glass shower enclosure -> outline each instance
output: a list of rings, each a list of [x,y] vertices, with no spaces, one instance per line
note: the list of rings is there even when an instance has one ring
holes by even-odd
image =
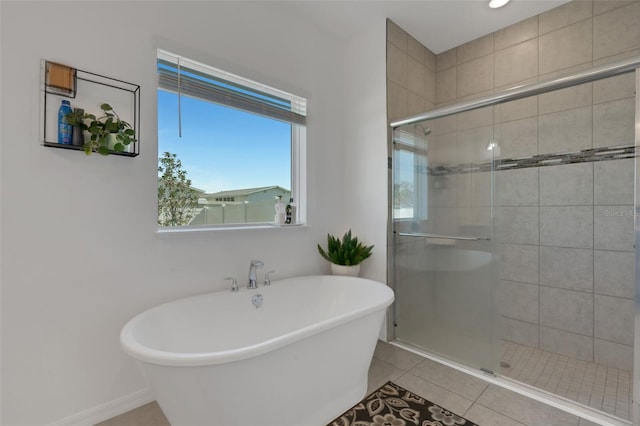
[[[552,80],[524,86],[491,96],[443,108],[392,123],[391,223],[390,280],[397,296],[389,332],[392,341],[470,371],[485,372],[505,385],[546,397],[575,410],[585,410],[619,422],[639,421],[637,406],[632,400],[636,353],[634,320],[638,316],[638,250],[639,244],[637,146],[640,142],[639,57]]]
[[[492,343],[493,329],[492,300],[492,284],[497,278],[497,261],[494,251],[492,200],[494,194],[494,163],[492,106],[479,112],[465,113],[461,121],[472,119],[459,128],[456,116],[417,123],[396,129],[393,142],[393,213],[396,281],[395,338],[434,353],[450,357],[475,368],[491,372],[495,369]],[[486,141],[478,145],[477,140]]]

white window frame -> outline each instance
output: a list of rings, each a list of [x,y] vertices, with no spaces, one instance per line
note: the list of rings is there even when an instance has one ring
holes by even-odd
[[[228,224],[191,225],[170,227],[157,226],[157,233],[168,233],[210,230],[222,230],[264,228],[281,228],[301,226],[306,225],[307,215],[307,131],[306,124],[299,124],[292,121],[288,121],[291,125],[291,195],[296,205],[296,214],[295,223],[290,225],[278,225],[273,222],[259,222]],[[291,108],[295,115],[303,115],[306,119],[307,99],[231,73],[172,53],[158,48],[156,60],[177,61],[183,66],[238,84],[291,101]],[[156,94],[159,90],[172,91],[165,87],[161,86],[159,77],[157,81]],[[229,108],[236,107],[220,102],[215,102],[209,99],[199,98],[207,102],[213,102]],[[251,113],[256,113],[247,109],[237,108],[236,109]],[[272,116],[264,115],[269,119],[278,120]],[[284,205],[290,200],[283,200]],[[280,121],[288,122],[284,119]]]

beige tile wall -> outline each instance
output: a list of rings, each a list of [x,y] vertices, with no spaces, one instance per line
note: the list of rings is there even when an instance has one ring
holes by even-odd
[[[387,89],[388,97],[387,105],[389,122],[407,116],[424,112],[434,108],[436,101],[436,82],[435,71],[436,56],[428,49],[390,20],[387,20]]]
[[[624,215],[633,205],[633,160],[617,160],[607,162],[525,169],[500,172],[496,182],[500,199],[498,236],[502,241],[501,291],[504,305],[504,336],[517,342],[616,367],[631,369],[633,336],[631,328],[615,324],[633,324],[632,218]],[[640,54],[640,0],[622,1],[575,0],[567,4],[437,55],[431,53],[395,24],[388,20],[388,121],[461,101]],[[438,120],[433,127],[431,161],[463,162],[478,158],[477,139],[493,128],[501,142],[501,157],[516,157],[633,143],[634,119],[634,79],[630,74]],[[473,221],[463,215],[457,218],[446,215],[448,231],[454,232]],[[429,194],[432,206],[443,211],[453,206],[437,206],[438,194]],[[481,206],[477,197],[467,203],[472,207]],[[455,191],[474,197],[460,185]]]
[[[436,55],[397,25],[392,20],[387,20],[387,115],[388,123],[398,119],[430,110],[435,107],[436,99]],[[391,234],[388,240],[388,253],[406,253],[413,250],[413,245],[418,241],[407,241],[404,245],[396,247],[393,243],[394,239]],[[392,254],[388,260],[389,281],[393,279],[394,263]],[[405,275],[394,277],[407,282],[413,280],[422,278],[406,275],[403,270],[397,273]],[[391,140],[391,132],[389,131],[389,143],[388,150],[390,158],[392,149]],[[392,182],[391,169],[389,169],[388,181]],[[390,201],[389,206],[389,216],[393,215]],[[389,200],[391,200],[391,188],[389,188]],[[415,306],[416,311],[420,306]]]

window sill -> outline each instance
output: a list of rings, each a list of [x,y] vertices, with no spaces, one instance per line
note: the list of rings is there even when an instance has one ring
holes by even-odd
[[[159,237],[168,237],[172,235],[180,235],[208,233],[217,232],[251,230],[281,229],[292,228],[307,228],[308,225],[301,223],[286,225],[278,225],[266,223],[261,223],[259,224],[241,224],[222,226],[201,226],[156,228],[155,234]]]

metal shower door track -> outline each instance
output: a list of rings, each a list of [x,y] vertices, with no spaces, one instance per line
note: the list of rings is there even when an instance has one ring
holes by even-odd
[[[515,87],[499,93],[440,108],[427,112],[401,119],[390,124],[393,129],[405,125],[438,118],[511,101],[549,92],[631,72],[640,67],[640,56],[631,58],[592,68],[585,71],[580,71],[563,77],[555,78],[535,83]]]

